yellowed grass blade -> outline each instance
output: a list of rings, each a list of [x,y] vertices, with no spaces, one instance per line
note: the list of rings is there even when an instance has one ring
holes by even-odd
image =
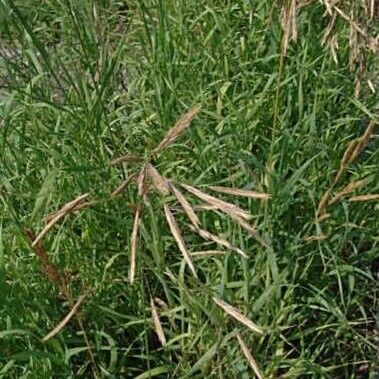
[[[321,222],[330,217],[330,213],[322,213],[324,214],[320,214],[317,218],[317,220],[316,218],[317,222],[321,223]]]
[[[33,242],[32,245],[33,248],[37,245],[48,232],[52,229],[54,225],[67,215],[68,213],[72,212],[75,208],[77,206],[85,199],[89,196],[89,193],[87,193],[77,197],[77,198],[63,206],[60,210],[56,212],[56,216],[51,219],[37,236]]]
[[[221,308],[230,316],[238,321],[253,331],[260,334],[264,334],[263,330],[244,315],[237,309],[220,299],[215,297],[213,297],[213,301]]]
[[[111,197],[113,198],[118,196],[125,191],[128,186],[137,176],[138,175],[134,173],[130,175],[112,192]]]
[[[226,247],[226,248],[235,252],[242,256],[243,258],[248,259],[248,258],[247,254],[237,247],[233,246],[231,243],[224,239],[218,236],[216,236],[209,232],[208,231],[190,226],[191,229],[196,232],[203,238],[210,241],[214,242],[222,246]]]
[[[266,193],[262,193],[248,190],[236,188],[223,187],[219,186],[210,186],[209,188],[214,191],[231,195],[257,199],[266,200],[267,200],[271,197],[270,195]]]
[[[181,192],[171,183],[170,184],[170,188],[176,198],[189,219],[193,225],[197,227],[200,225],[200,221],[193,208],[191,205]]]
[[[185,113],[175,124],[167,133],[163,140],[160,143],[154,150],[153,153],[157,153],[164,149],[177,139],[182,133],[191,123],[202,107],[198,106],[195,106]]]
[[[191,256],[187,250],[179,228],[175,219],[172,213],[167,204],[164,204],[164,212],[172,234],[184,258],[184,259],[188,265],[194,276],[197,278],[197,274],[192,260]]]
[[[246,344],[240,335],[241,334],[237,334],[236,336],[241,349],[247,360],[254,373],[258,379],[262,379],[264,378],[256,362]]]
[[[120,157],[119,157],[111,161],[111,165],[116,165],[120,164],[124,162],[133,163],[138,163],[143,162],[143,158],[137,156],[129,155],[125,155]]]
[[[181,184],[186,190],[207,203],[214,206],[221,211],[231,216],[240,218],[246,221],[250,220],[252,217],[252,215],[246,211],[231,203],[221,200],[203,192],[203,191],[189,185]]]
[[[162,325],[160,321],[160,319],[153,299],[151,298],[150,302],[151,306],[152,319],[154,324],[156,333],[160,342],[161,342],[162,346],[165,346],[166,344],[166,340]]]
[[[141,207],[142,206],[138,205],[135,212],[133,228],[131,238],[131,253],[130,274],[130,284],[133,284],[135,279],[136,263],[136,252],[137,254],[138,237],[139,223],[140,217]]]
[[[149,164],[147,164],[146,169],[147,173],[149,176],[152,182],[155,189],[163,195],[165,196],[169,195],[170,192],[168,183],[160,174],[153,165]]]
[[[78,309],[84,300],[86,296],[86,294],[80,296],[75,304],[70,311],[60,323],[50,332],[42,339],[42,342],[45,342],[49,340],[62,331],[65,326],[75,314]]]
[[[354,196],[349,199],[350,202],[367,201],[374,200],[378,200],[379,198],[379,194],[365,194],[367,195],[362,195]]]

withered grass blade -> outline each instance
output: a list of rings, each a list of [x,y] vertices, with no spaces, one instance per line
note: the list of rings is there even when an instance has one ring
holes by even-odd
[[[192,224],[196,227],[200,226],[200,221],[194,210],[192,206],[178,188],[176,188],[171,182],[170,184],[170,188],[172,192],[178,201],[183,210]]]
[[[213,297],[213,301],[221,308],[230,316],[238,321],[253,331],[260,334],[264,334],[263,330],[244,315],[237,309],[219,298]]]
[[[185,113],[175,124],[167,133],[166,135],[157,147],[153,151],[153,153],[157,153],[164,149],[176,140],[191,123],[196,116],[199,112],[201,108],[200,106],[195,106]]]
[[[167,204],[164,204],[164,210],[166,218],[170,228],[170,230],[177,244],[179,249],[183,255],[184,259],[188,265],[194,276],[197,278],[197,274],[192,260],[191,256],[187,250],[179,228],[175,219],[172,213]]]
[[[128,186],[137,176],[137,175],[138,174],[134,173],[130,175],[112,192],[111,196],[112,198],[116,197],[120,195],[125,191]]]
[[[72,212],[75,208],[77,206],[85,199],[89,196],[89,193],[87,193],[77,197],[77,198],[63,206],[60,210],[57,211],[55,217],[52,218],[45,226],[35,239],[32,244],[32,247],[35,247],[42,239],[54,226],[54,225],[67,215],[68,213]]]
[[[350,198],[349,199],[350,202],[358,202],[365,201],[378,200],[379,198],[379,194],[365,194],[367,195],[362,195],[354,196]]]
[[[154,166],[149,163],[148,163],[146,167],[146,171],[150,178],[155,189],[160,193],[165,196],[169,195],[170,191],[168,183],[166,179],[161,176],[161,175]]]
[[[166,340],[162,325],[159,317],[158,312],[153,299],[151,298],[150,302],[151,306],[152,319],[154,324],[155,330],[159,340],[161,342],[162,346],[165,346],[166,344]]]
[[[248,259],[248,258],[247,254],[237,247],[233,245],[228,241],[207,231],[203,229],[197,228],[190,226],[191,230],[198,233],[201,237],[209,241],[215,242],[215,243],[225,247],[230,250],[235,252],[242,256],[243,258]]]
[[[306,236],[301,239],[305,242],[309,242],[325,240],[327,238],[326,235],[322,234],[317,234],[319,235]]]
[[[77,301],[70,311],[60,323],[50,332],[42,339],[42,342],[45,342],[49,340],[62,331],[63,329],[75,314],[80,306],[84,300],[86,296],[86,294],[84,294],[79,297]]]
[[[258,379],[262,379],[264,378],[256,362],[246,344],[239,333],[236,336],[239,344],[243,353],[254,373]]]
[[[117,165],[125,162],[132,163],[138,163],[143,162],[143,158],[137,156],[131,155],[126,155],[119,157],[111,161],[111,165]]]
[[[243,189],[226,187],[216,186],[210,186],[209,188],[214,191],[230,195],[243,197],[257,199],[266,200],[270,199],[270,195],[266,193],[262,193]]]
[[[181,186],[194,195],[209,204],[214,206],[221,211],[233,217],[237,217],[245,220],[246,221],[250,220],[253,216],[248,212],[231,203],[221,200],[210,195],[192,186],[184,184],[181,184]]]
[[[146,164],[142,167],[137,179],[138,191],[138,195],[144,199],[145,201],[148,188],[146,178],[147,165]]]
[[[141,211],[141,207],[142,206],[138,205],[135,212],[134,219],[133,228],[131,238],[131,249],[130,276],[130,283],[133,284],[135,279],[136,265],[136,258],[138,243],[138,235],[140,216]]]

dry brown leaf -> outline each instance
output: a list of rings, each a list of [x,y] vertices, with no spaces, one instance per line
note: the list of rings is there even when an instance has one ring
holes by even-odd
[[[221,211],[229,215],[230,216],[240,218],[246,221],[251,219],[252,215],[246,211],[233,204],[219,199],[207,194],[200,190],[192,186],[184,184],[180,185],[186,189],[186,190],[207,203],[214,206]]]
[[[379,199],[379,194],[365,194],[367,195],[362,195],[354,196],[350,198],[349,199],[350,202],[364,201],[377,200]]]
[[[260,334],[264,334],[263,330],[244,315],[237,309],[219,298],[213,297],[213,301],[221,308],[230,316],[237,320],[251,330],[255,332]]]
[[[156,333],[160,342],[161,342],[162,346],[165,346],[167,342],[165,336],[161,322],[153,299],[151,298],[150,302],[151,306],[152,319],[154,324]]]
[[[256,362],[246,344],[242,338],[239,333],[236,336],[239,344],[248,362],[254,373],[258,379],[263,379],[263,376]]]
[[[32,244],[32,247],[35,247],[42,239],[54,226],[54,225],[67,215],[69,213],[74,210],[76,206],[77,206],[85,199],[89,196],[89,193],[87,193],[77,197],[77,198],[63,206],[60,210],[56,212],[56,216],[51,219],[45,226],[35,239]]]
[[[237,247],[233,246],[230,242],[205,230],[191,226],[190,225],[191,230],[192,230],[198,233],[201,237],[205,239],[216,243],[227,248],[228,249],[233,251],[237,253],[243,257],[243,258],[248,259],[248,258],[247,254]]]
[[[50,332],[42,339],[42,342],[45,342],[49,340],[62,331],[65,326],[75,314],[78,309],[84,300],[86,296],[86,294],[84,294],[79,297],[77,301],[70,311],[62,321]]]
[[[171,182],[170,184],[170,188],[172,192],[176,198],[189,219],[194,226],[197,227],[200,225],[200,221],[193,208],[186,198],[184,196],[179,190],[179,189],[175,187]]]
[[[138,175],[134,173],[130,175],[112,192],[111,197],[113,198],[118,196],[125,191],[128,186],[137,176]]]
[[[266,193],[262,193],[244,189],[215,186],[210,186],[209,188],[214,191],[231,195],[244,197],[256,199],[267,200],[271,197],[270,195]]]
[[[165,196],[169,195],[170,191],[168,183],[166,179],[164,179],[154,166],[148,163],[147,166],[146,170],[152,182],[155,189],[163,195]]]
[[[197,278],[197,274],[192,260],[191,256],[187,250],[179,228],[175,219],[172,213],[167,204],[164,204],[164,212],[172,234],[184,258],[184,259],[188,265],[194,276]]]
[[[153,151],[153,153],[157,153],[164,149],[177,139],[182,133],[191,123],[202,107],[198,106],[195,106],[188,111],[183,115],[181,117],[175,124],[167,133],[163,140],[160,143]]]
[[[136,252],[137,254],[138,237],[139,223],[140,217],[141,207],[142,206],[138,205],[135,212],[133,227],[131,238],[131,253],[130,274],[130,283],[133,284],[135,279],[136,263]]]

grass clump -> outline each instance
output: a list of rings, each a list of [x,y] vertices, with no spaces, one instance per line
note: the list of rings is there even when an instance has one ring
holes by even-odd
[[[377,298],[375,270],[378,260],[378,130],[375,59],[377,10],[371,1],[319,2],[185,1],[48,1],[43,7],[36,1],[2,0],[0,10],[0,378],[253,378],[375,378],[377,359]]]

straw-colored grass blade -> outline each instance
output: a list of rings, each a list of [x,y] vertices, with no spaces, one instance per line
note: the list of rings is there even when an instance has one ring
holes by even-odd
[[[42,342],[45,342],[49,340],[62,331],[63,329],[75,314],[78,309],[84,300],[86,296],[86,294],[84,294],[79,297],[77,301],[70,311],[60,323],[50,332],[42,339]]]
[[[140,217],[141,207],[142,206],[138,205],[135,212],[133,227],[131,238],[131,249],[130,276],[130,283],[133,284],[135,279],[136,265],[136,257],[138,241],[138,234]]]
[[[145,200],[148,189],[146,178],[147,165],[143,165],[137,179],[138,193],[138,195],[144,199]]]
[[[269,245],[259,234],[255,228],[245,221],[241,219],[237,218],[235,218],[235,219],[241,227],[247,231],[253,238],[263,246],[265,247],[269,247]]]
[[[264,200],[266,200],[270,199],[270,195],[266,193],[262,193],[244,189],[226,187],[216,186],[210,186],[209,188],[214,191],[218,192],[235,196]]]
[[[155,305],[154,300],[151,298],[150,302],[151,306],[152,319],[154,324],[155,330],[159,340],[161,342],[162,346],[165,346],[167,342],[166,343],[166,338],[163,329],[162,324],[161,324],[157,309]]]
[[[124,192],[128,186],[137,176],[138,175],[134,173],[130,175],[112,192],[111,197],[113,198],[118,196]]]
[[[252,215],[246,211],[233,204],[219,199],[207,194],[200,190],[192,186],[184,184],[181,184],[186,190],[207,203],[214,206],[221,211],[233,217],[237,217],[247,221],[251,219]]]
[[[237,309],[219,298],[213,297],[213,301],[221,308],[225,311],[224,312],[244,325],[253,331],[260,334],[264,334],[263,330],[244,315]]]
[[[191,222],[196,228],[200,225],[200,221],[194,210],[192,206],[178,188],[176,188],[171,182],[170,184],[170,188],[172,192],[178,201],[183,210]]]
[[[172,213],[167,204],[164,204],[164,210],[167,221],[170,228],[170,230],[177,244],[179,249],[183,255],[184,259],[188,265],[194,276],[197,278],[197,274],[191,256],[187,250],[179,228],[175,219]]]
[[[130,163],[138,163],[143,162],[143,158],[137,156],[131,155],[126,155],[119,157],[111,161],[111,165],[117,165],[125,162]]]
[[[305,242],[321,241],[326,239],[327,238],[326,235],[322,234],[318,234],[316,235],[306,236],[301,239]]]
[[[196,232],[203,238],[207,240],[211,241],[237,253],[243,257],[243,258],[248,259],[248,258],[247,254],[237,247],[236,247],[226,240],[207,231],[206,230],[190,226],[191,229]]]
[[[367,195],[362,195],[354,196],[350,198],[349,199],[350,202],[358,202],[367,201],[378,200],[379,198],[379,194],[365,194]]]
[[[236,336],[239,344],[244,355],[253,371],[255,375],[258,379],[262,379],[264,378],[258,366],[249,349],[239,333]]]
[[[153,165],[149,164],[147,164],[146,169],[146,171],[150,178],[155,189],[160,193],[165,196],[169,195],[170,191],[168,183],[161,175]]]
[[[163,139],[158,146],[154,149],[153,153],[157,153],[161,151],[167,147],[176,140],[191,123],[198,113],[202,107],[198,106],[195,106],[185,113],[175,124],[167,133]]]
[[[77,197],[77,198],[63,206],[60,210],[57,211],[55,216],[49,221],[35,239],[32,244],[32,247],[35,247],[42,239],[54,226],[54,225],[67,215],[67,214],[71,212],[85,199],[89,196],[89,193],[87,193]]]

